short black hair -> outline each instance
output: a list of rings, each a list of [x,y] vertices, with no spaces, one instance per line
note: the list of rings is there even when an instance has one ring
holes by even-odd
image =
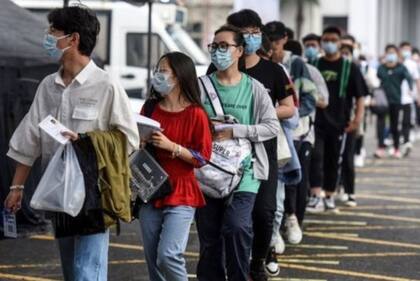
[[[291,53],[298,56],[302,56],[303,50],[302,46],[299,41],[295,40],[288,40],[286,44],[284,45],[284,49],[293,52]]]
[[[385,48],[385,52],[386,52],[391,49],[394,49],[397,53],[398,51],[398,47],[394,44],[387,44]]]
[[[326,27],[323,31],[322,35],[325,35],[326,33],[330,33],[337,34],[341,39],[341,34],[342,34],[339,28],[334,26],[328,26],[330,27]]]
[[[263,31],[262,36],[262,43],[260,48],[257,52],[258,55],[262,56],[267,57],[269,52],[270,52],[271,48],[271,42],[266,34]]]
[[[262,26],[262,22],[260,16],[254,10],[248,9],[243,9],[228,16],[227,21],[228,24],[235,26],[239,28],[256,27],[261,28]]]
[[[317,41],[320,45],[321,41],[321,37],[320,36],[313,33],[310,33],[303,37],[302,42],[304,43],[308,41]]]
[[[348,44],[341,44],[340,50],[347,49],[352,53],[353,53],[353,46]]]
[[[411,43],[407,41],[402,41],[399,46],[401,48],[407,46],[411,47]]]
[[[348,40],[352,41],[353,44],[356,43],[356,40],[354,36],[350,34],[346,34],[342,36],[341,39],[344,40]]]
[[[289,41],[290,40],[294,39],[294,32],[291,28],[287,27],[286,28],[286,33],[288,37]]]
[[[415,54],[420,54],[420,50],[416,47],[415,46],[412,50],[412,53]]]
[[[264,25],[264,31],[267,35],[270,40],[272,41],[276,41],[280,39],[282,39],[287,36],[286,29],[286,27],[282,22],[278,21],[272,21]]]
[[[78,48],[79,52],[84,55],[90,56],[96,44],[98,35],[100,30],[100,24],[94,12],[86,7],[80,6],[69,6],[71,7],[58,8],[51,11],[48,15],[48,20],[51,26],[52,27],[57,30],[62,31],[67,35],[75,33],[78,33],[80,37],[80,42]]]

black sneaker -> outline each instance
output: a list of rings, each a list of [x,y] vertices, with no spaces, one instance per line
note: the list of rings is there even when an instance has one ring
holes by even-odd
[[[256,261],[252,260],[251,262],[250,269],[250,276],[252,281],[268,281],[268,277],[265,271],[264,265],[264,261]]]
[[[266,273],[271,277],[274,277],[279,275],[280,271],[280,269],[277,258],[277,254],[275,253],[275,249],[276,248],[272,247],[270,248],[270,252],[266,260],[265,269]]]

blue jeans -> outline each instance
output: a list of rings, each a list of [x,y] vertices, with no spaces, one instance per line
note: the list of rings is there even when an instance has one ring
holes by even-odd
[[[145,256],[147,263],[150,281],[186,281],[188,280],[183,253],[185,252],[188,240],[190,227],[195,213],[195,208],[187,206],[183,206],[160,208],[156,208],[149,204],[145,204],[140,209],[139,214],[139,218],[143,240]]]
[[[206,198],[207,205],[203,208],[198,209],[196,219],[198,232],[200,243],[200,257],[197,268],[197,278],[201,281],[225,281],[227,276],[227,280],[232,281],[249,281],[249,266],[253,237],[253,233],[252,212],[254,205],[256,194],[248,192],[235,192],[231,203],[227,205],[224,199],[220,199]]]
[[[97,234],[59,238],[58,242],[64,278],[67,281],[107,281],[108,258],[109,236],[109,229],[106,232]]]
[[[277,191],[276,195],[277,203],[277,208],[275,213],[275,217],[273,223],[273,233],[271,241],[271,246],[274,246],[280,237],[280,229],[282,222],[284,214],[284,210],[285,190],[285,184],[279,180],[278,181]]]

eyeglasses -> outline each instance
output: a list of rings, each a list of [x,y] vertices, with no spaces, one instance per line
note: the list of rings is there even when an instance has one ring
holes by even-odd
[[[253,38],[262,36],[262,33],[259,31],[256,31],[252,32],[244,32],[243,35],[244,39],[247,39],[252,37]]]
[[[234,44],[230,44],[226,42],[222,42],[218,43],[214,42],[207,45],[209,53],[214,53],[218,50],[223,53],[227,52],[230,46],[234,47],[238,47],[238,45]]]

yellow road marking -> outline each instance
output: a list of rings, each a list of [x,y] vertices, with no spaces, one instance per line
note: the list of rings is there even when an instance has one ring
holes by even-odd
[[[352,210],[356,211],[361,210],[408,210],[415,210],[420,209],[420,206],[418,205],[382,205],[376,206],[362,205],[364,206],[350,207],[341,207],[340,205],[340,210]]]
[[[28,268],[34,268],[51,267],[58,267],[62,265],[59,263],[48,263],[46,264],[22,264],[4,265],[0,265],[0,269],[6,269],[23,268],[21,269]]]
[[[416,256],[420,256],[420,253],[412,252],[386,252],[382,253],[356,253],[334,254],[313,254],[307,255],[303,254],[291,255],[286,255],[280,256],[287,259],[288,258],[300,259],[301,258],[305,259],[310,258],[354,258],[381,257],[399,257]]]
[[[382,245],[399,247],[416,249],[420,249],[420,244],[405,243],[389,241],[384,240],[380,240],[365,238],[348,237],[336,235],[331,235],[327,233],[317,232],[305,232],[306,236],[322,238],[327,239],[331,239],[348,241],[364,243],[371,244]]]
[[[304,222],[306,224],[317,224],[336,225],[348,225],[363,226],[367,225],[367,222],[359,221],[347,221],[329,220],[323,220],[309,219],[305,219]]]
[[[379,280],[400,281],[420,281],[420,280],[409,279],[396,277],[392,276],[386,276],[374,274],[357,272],[353,271],[341,270],[325,268],[313,267],[306,266],[293,264],[284,263],[283,262],[282,267],[288,268],[297,269],[308,271],[325,273],[329,273],[337,275],[343,275],[347,276],[360,277],[370,279]]]
[[[109,243],[110,247],[117,248],[134,250],[143,251],[144,249],[142,246],[126,244],[118,243]],[[47,235],[35,235],[30,237],[31,239],[44,240],[54,240],[54,237]],[[184,253],[185,256],[198,257],[199,255],[198,253],[192,252],[188,252],[188,251]]]
[[[374,199],[390,201],[406,203],[416,203],[420,204],[420,199],[411,198],[401,197],[392,196],[378,195],[374,195],[358,194],[357,196],[358,198],[369,199]]]
[[[13,280],[32,281],[56,281],[56,279],[49,279],[40,277],[36,277],[20,275],[12,274],[0,273],[0,280],[5,280],[2,278]]]
[[[401,226],[383,226],[378,225],[374,226],[342,226],[322,227],[308,227],[304,229],[307,231],[322,231],[326,230],[330,231],[331,230],[335,231],[340,230],[389,230],[410,229],[419,229],[420,227],[420,226],[413,225]]]
[[[293,245],[291,244],[286,246],[289,248],[300,248],[317,249],[342,250],[348,250],[348,248],[347,246],[343,246],[325,245],[315,245],[305,244],[301,244]]]
[[[328,281],[324,279],[309,279],[293,278],[289,278],[273,277],[275,278],[271,277],[268,279],[271,281]],[[188,279],[189,278],[193,278],[195,279],[198,277],[194,274],[187,274]]]
[[[357,216],[371,218],[388,220],[409,222],[420,223],[420,219],[407,217],[398,216],[386,215],[378,214],[374,213],[358,212],[351,212],[341,211],[336,215],[343,216]]]
[[[321,260],[317,260],[299,259],[295,259],[283,258],[280,256],[278,256],[278,260],[281,262],[295,263],[302,264],[321,264],[334,265],[338,265],[341,263],[338,261]]]

